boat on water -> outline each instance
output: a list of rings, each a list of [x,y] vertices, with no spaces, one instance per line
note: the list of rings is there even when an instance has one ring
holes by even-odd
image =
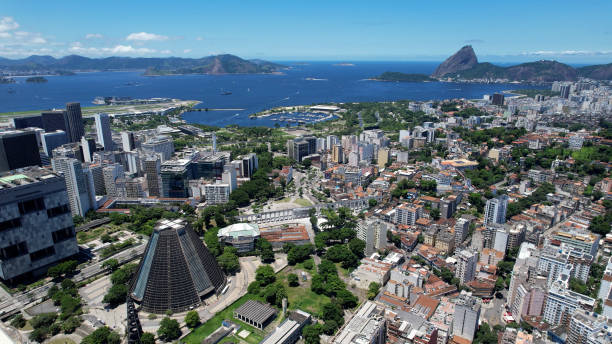
[[[226,91],[222,90],[221,93],[221,95],[230,95],[233,93],[230,91]]]
[[[94,104],[98,105],[102,105],[106,104],[105,99],[104,97],[95,97],[93,101],[91,102]]]

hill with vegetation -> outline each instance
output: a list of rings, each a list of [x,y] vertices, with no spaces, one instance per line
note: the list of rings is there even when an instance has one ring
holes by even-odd
[[[396,82],[418,82],[437,81],[437,80],[427,75],[421,74],[410,74],[398,72],[385,72],[378,76],[373,78],[373,80],[381,81]]]
[[[76,55],[71,55],[60,58],[55,58],[51,56],[39,56],[35,55],[22,59],[14,59],[0,58],[0,70],[15,72],[50,72],[62,75],[68,75],[75,71],[102,71],[125,70],[147,70],[149,75],[173,74],[222,74],[245,73],[271,73],[284,68],[284,66],[266,61],[260,60],[246,60],[230,54],[226,54],[197,58],[186,58],[170,57],[164,58],[118,57],[92,58]]]
[[[612,64],[585,66],[586,67],[577,68],[555,61],[543,60],[504,67],[485,62],[479,63],[471,46],[465,46],[442,63],[431,76],[438,78],[448,78],[465,80],[484,79],[506,79],[510,81],[542,82],[565,81],[574,81],[581,77],[590,78],[600,80],[612,80]]]

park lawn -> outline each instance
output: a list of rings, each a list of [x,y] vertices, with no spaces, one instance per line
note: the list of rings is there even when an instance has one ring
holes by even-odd
[[[292,310],[299,309],[310,313],[314,315],[318,315],[324,304],[329,303],[330,299],[327,295],[320,295],[315,293],[311,291],[309,286],[301,285],[295,287],[287,287],[288,299],[289,304],[288,308]]]
[[[282,199],[277,202],[283,203],[286,203],[291,201],[291,197],[286,197]]]
[[[180,341],[189,344],[199,344],[207,337],[220,327],[222,323],[226,319],[238,324],[241,326],[241,330],[245,329],[252,333],[245,339],[248,343],[255,344],[260,342],[265,336],[264,332],[257,329],[245,323],[233,318],[233,311],[249,300],[255,300],[262,301],[262,299],[258,296],[250,294],[246,294],[228,307],[218,313],[212,318],[198,327]]]
[[[308,281],[303,282],[298,272],[292,269],[288,271],[285,269],[277,274],[277,280],[282,281],[286,288],[288,296],[288,309],[292,310],[299,309],[310,313],[314,315],[318,315],[324,304],[329,303],[331,299],[327,296],[314,293],[310,288],[310,280],[312,273]],[[300,285],[293,287],[288,287],[287,276],[291,272],[296,273],[300,277],[299,281]]]
[[[295,203],[302,206],[306,207],[308,206],[312,206],[312,203],[308,200],[303,198],[299,198],[294,201],[294,203]]]

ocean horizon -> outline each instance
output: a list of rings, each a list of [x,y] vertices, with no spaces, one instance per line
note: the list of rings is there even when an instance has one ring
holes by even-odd
[[[83,106],[91,106],[95,97],[113,96],[137,98],[161,97],[201,101],[197,108],[244,109],[235,111],[197,111],[184,113],[183,117],[187,122],[219,126],[231,125],[252,126],[273,126],[276,122],[268,118],[250,119],[249,115],[272,107],[347,102],[411,100],[420,101],[459,98],[478,99],[484,95],[508,90],[536,87],[528,84],[500,84],[432,82],[419,83],[374,81],[369,79],[387,71],[410,73],[431,74],[440,62],[418,61],[406,62],[348,61],[275,61],[291,67],[279,74],[249,74],[144,76],[142,71],[123,71],[80,73],[69,76],[47,76],[48,83],[26,83],[23,78],[17,77],[17,84],[0,84],[0,112],[41,110],[64,107],[67,102],[78,101]]]

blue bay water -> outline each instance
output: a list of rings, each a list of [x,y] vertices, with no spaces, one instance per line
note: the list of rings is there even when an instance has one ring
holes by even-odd
[[[203,101],[198,108],[233,108],[245,110],[227,111],[189,112],[182,115],[187,122],[219,126],[234,124],[245,126],[272,126],[275,122],[269,119],[249,119],[249,114],[277,106],[305,105],[328,102],[386,101],[397,100],[423,100],[461,98],[475,99],[498,91],[522,88],[535,88],[530,85],[504,84],[449,83],[436,82],[418,83],[377,82],[367,79],[388,71],[430,74],[437,67],[438,62],[354,62],[354,66],[342,66],[332,62],[311,62],[304,64],[285,62],[291,69],[284,71],[282,75],[186,75],[147,77],[140,71],[82,73],[72,76],[48,76],[49,82],[41,84],[24,83],[25,78],[17,78],[19,83],[0,85],[0,112],[61,108],[68,102],[77,101],[84,106],[93,106],[92,101],[96,96],[117,96],[137,98],[164,97]],[[229,91],[232,95],[222,95]]]

